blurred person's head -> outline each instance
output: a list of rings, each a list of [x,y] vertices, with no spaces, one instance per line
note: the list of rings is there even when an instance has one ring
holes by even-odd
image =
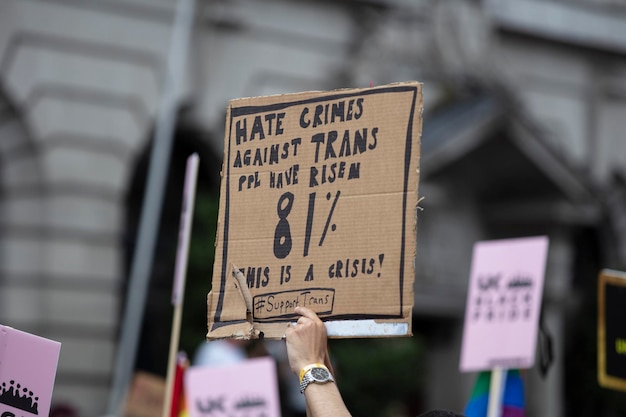
[[[56,404],[51,407],[49,415],[51,417],[78,417],[78,413],[76,409],[70,405],[63,403],[59,403],[61,404]]]
[[[418,417],[466,417],[462,415],[451,411],[445,410],[432,410],[425,413],[419,415]]]

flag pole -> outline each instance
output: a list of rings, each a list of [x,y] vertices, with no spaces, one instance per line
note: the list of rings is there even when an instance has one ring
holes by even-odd
[[[495,367],[491,372],[491,376],[489,392],[488,412],[486,417],[499,417],[501,416],[504,388],[504,381],[506,380],[507,370],[500,367]]]
[[[122,407],[134,367],[141,325],[145,308],[145,302],[152,265],[164,191],[172,144],[172,138],[176,120],[176,109],[179,99],[187,61],[189,40],[193,26],[195,11],[195,0],[178,0],[165,76],[165,84],[156,124],[150,158],[150,162],[135,251],[132,264],[120,337],[118,342],[117,355],[106,416],[118,416],[122,414]]]
[[[170,417],[172,406],[172,402],[174,379],[176,370],[181,326],[182,313],[189,246],[193,216],[199,159],[198,154],[194,154],[188,157],[187,162],[179,231],[179,236],[171,301],[174,308],[174,314],[170,339],[169,355],[166,379],[166,386],[162,417]]]

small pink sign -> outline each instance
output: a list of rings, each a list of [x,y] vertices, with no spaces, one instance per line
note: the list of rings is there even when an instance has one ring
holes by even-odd
[[[50,408],[61,344],[57,342],[11,328],[7,326],[0,325],[0,415],[9,417],[48,416]]]
[[[246,360],[240,363],[215,367],[199,366],[189,368],[185,373],[185,396],[190,417],[281,417],[280,408],[276,364],[272,357],[264,357]]]
[[[548,249],[548,238],[544,236],[535,237],[477,242],[474,247],[466,304],[462,351],[461,350],[460,371],[467,372],[503,368],[528,368],[533,366],[536,347],[537,332],[542,298],[544,278]]]

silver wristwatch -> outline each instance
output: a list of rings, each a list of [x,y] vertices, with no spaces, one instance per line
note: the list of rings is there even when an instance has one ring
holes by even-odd
[[[334,378],[326,366],[319,364],[313,364],[303,368],[300,374],[301,375],[300,382],[300,392],[303,393],[308,385],[313,382],[316,383],[321,383],[334,382]]]

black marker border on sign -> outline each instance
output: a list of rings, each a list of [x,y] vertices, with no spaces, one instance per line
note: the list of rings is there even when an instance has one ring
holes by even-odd
[[[607,287],[611,286],[618,287],[626,287],[626,273],[607,269],[600,271],[598,282],[598,328],[597,333],[598,341],[598,382],[600,386],[617,390],[626,391],[626,378],[622,378],[609,374],[607,367],[606,312],[607,312],[606,299]]]
[[[323,318],[324,320],[355,319],[397,319],[403,317],[402,313],[404,305],[403,299],[406,229],[407,199],[411,157],[412,157],[413,123],[417,102],[418,87],[414,85],[399,85],[358,91],[357,92],[330,94],[297,101],[284,102],[258,106],[248,106],[234,107],[230,109],[229,133],[232,137],[232,126],[234,118],[259,113],[283,110],[290,107],[326,101],[379,94],[412,92],[413,96],[406,134],[402,218],[402,230],[399,279],[400,303],[400,311],[395,315],[373,314],[332,315]],[[227,261],[228,248],[230,201],[231,137],[229,137],[228,144],[225,180],[224,230],[223,237],[222,269],[220,273],[220,289],[225,287],[228,266]],[[234,321],[220,321],[223,304],[224,292],[220,290],[212,330],[226,326],[245,322],[244,320]],[[285,319],[279,319],[275,322],[285,322],[290,321]]]

